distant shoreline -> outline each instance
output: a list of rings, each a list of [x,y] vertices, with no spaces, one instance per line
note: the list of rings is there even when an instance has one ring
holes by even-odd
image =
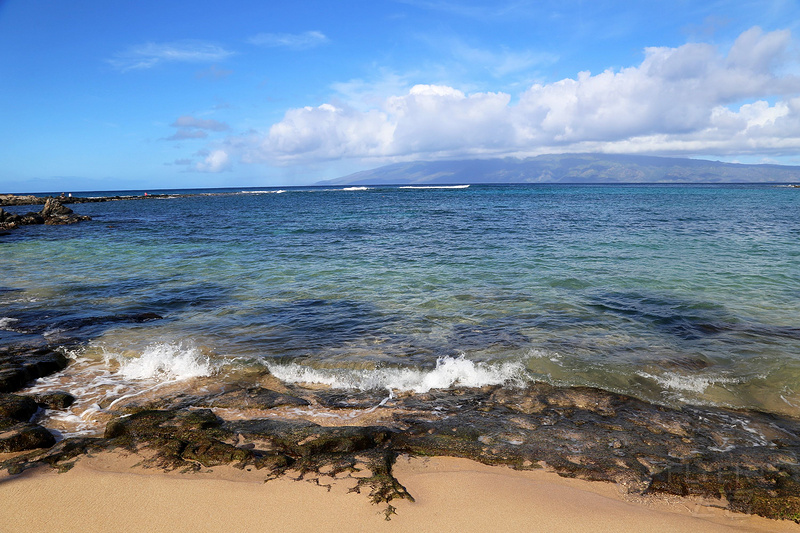
[[[88,203],[93,203],[124,200],[136,200],[154,198],[165,198],[176,197],[176,195],[167,194],[123,195],[86,197],[76,196],[39,196],[32,194],[19,195],[17,194],[2,194],[0,197],[0,206],[42,205],[46,203],[48,199],[54,199],[63,204]]]

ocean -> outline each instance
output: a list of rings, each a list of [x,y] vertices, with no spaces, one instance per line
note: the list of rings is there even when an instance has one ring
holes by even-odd
[[[0,237],[0,345],[63,345],[72,362],[66,370],[33,383],[27,392],[66,390],[78,398],[71,410],[47,412],[41,422],[61,437],[101,434],[110,414],[128,403],[196,393],[261,379],[265,372],[295,390],[335,390],[339,398],[374,398],[373,407],[390,408],[392,398],[423,398],[436,391],[490,387],[515,389],[538,381],[557,386],[589,386],[675,409],[694,406],[764,412],[795,418],[800,412],[800,189],[776,185],[544,185],[295,188],[168,191],[175,196],[72,205],[76,212],[93,220],[69,226],[24,226]],[[153,320],[124,320],[147,313],[161,317]],[[343,410],[327,410],[326,417],[348,417]]]

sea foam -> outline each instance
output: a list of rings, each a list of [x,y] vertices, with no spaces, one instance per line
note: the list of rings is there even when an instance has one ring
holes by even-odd
[[[119,366],[117,373],[127,380],[179,381],[196,377],[210,376],[213,372],[213,367],[208,357],[204,355],[195,347],[185,347],[181,344],[165,343],[158,343],[146,347],[138,357],[129,357],[111,352],[107,352],[104,357],[108,365],[113,359]]]
[[[465,189],[470,187],[470,185],[448,185],[436,186],[430,185],[432,186],[401,186],[397,188],[402,189]]]
[[[474,362],[461,357],[438,357],[435,369],[394,368],[380,368],[372,370],[342,369],[317,369],[299,365],[295,363],[285,364],[265,363],[273,375],[284,382],[322,384],[339,389],[373,390],[384,389],[401,392],[406,391],[424,393],[434,389],[444,389],[454,387],[480,387],[486,385],[507,385],[522,386],[527,380],[525,366],[520,362],[488,363]]]
[[[11,327],[12,324],[17,323],[19,319],[7,317],[0,317],[0,330],[15,331]]]
[[[661,376],[655,375],[640,370],[635,373],[640,376],[654,381],[666,389],[695,393],[700,394],[704,394],[709,387],[713,385],[722,385],[738,383],[738,380],[719,376],[704,376],[696,375],[690,376],[669,372]]]

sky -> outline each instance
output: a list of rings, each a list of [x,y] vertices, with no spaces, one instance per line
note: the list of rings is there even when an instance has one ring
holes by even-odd
[[[524,0],[264,1],[248,0],[210,1],[0,0],[0,192],[39,192],[304,185],[399,161],[532,156],[549,153],[582,152],[625,153],[701,158],[733,162],[800,164],[800,0],[661,0],[656,2],[588,0]]]

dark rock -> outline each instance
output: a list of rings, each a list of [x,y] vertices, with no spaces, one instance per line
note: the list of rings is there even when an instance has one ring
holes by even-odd
[[[0,418],[5,418],[12,419],[19,422],[28,422],[38,410],[36,402],[30,397],[13,394],[8,394],[0,393]]]
[[[0,351],[0,392],[11,392],[21,389],[30,381],[46,376],[64,369],[68,365],[68,360],[63,354],[48,347],[34,348],[6,348]]]
[[[10,427],[0,430],[0,452],[17,452],[40,448],[48,448],[52,446],[56,443],[54,436],[47,430],[43,427],[32,423],[25,422],[16,424]]]
[[[44,224],[46,220],[40,213],[30,212],[26,214],[19,217],[18,222],[19,225],[33,225]]]
[[[20,195],[4,194],[0,196],[0,205],[40,205],[45,203],[46,198],[38,197],[31,195]]]
[[[65,216],[73,214],[73,210],[61,204],[61,202],[54,198],[48,198],[45,203],[40,213],[41,216],[45,219],[56,216]]]
[[[75,402],[75,397],[66,392],[58,391],[34,395],[33,398],[39,407],[55,410],[64,410],[71,406]]]
[[[57,225],[71,224],[92,219],[87,216],[75,215],[72,210],[62,205],[62,200],[50,197],[43,199],[35,197],[13,197],[13,195],[0,195],[0,205],[23,205],[33,203],[44,203],[44,206],[40,212],[30,212],[21,216],[8,213],[0,208],[0,229],[12,229],[20,225],[35,225],[40,224]]]
[[[263,440],[268,441],[277,449],[292,457],[306,457],[318,454],[345,453],[353,453],[373,449],[388,443],[393,432],[389,428],[368,426],[364,427],[356,426],[326,427],[307,422],[290,422],[260,419],[258,420],[227,423],[225,427],[247,439]]]
[[[248,388],[229,391],[207,399],[203,399],[198,402],[198,405],[209,407],[235,408],[242,409],[270,409],[279,406],[287,405],[294,406],[306,406],[311,404],[306,400],[260,387],[250,387]]]

